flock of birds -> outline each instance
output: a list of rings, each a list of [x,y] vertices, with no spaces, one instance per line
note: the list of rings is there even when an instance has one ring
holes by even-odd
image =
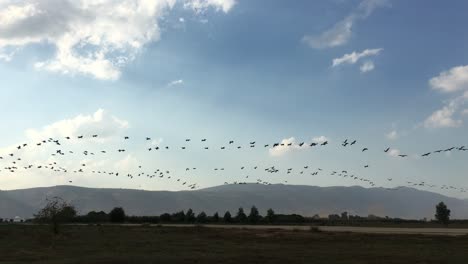
[[[200,187],[199,185],[181,177],[177,176],[175,172],[167,169],[157,168],[151,171],[145,171],[141,165],[139,165],[136,173],[126,173],[104,170],[93,168],[88,169],[86,163],[79,164],[78,168],[70,169],[65,166],[60,165],[58,161],[50,161],[43,164],[31,164],[25,159],[21,157],[22,151],[33,146],[37,147],[50,146],[48,145],[56,146],[56,150],[48,154],[53,157],[60,157],[70,155],[82,155],[88,157],[108,154],[113,152],[122,153],[128,150],[124,148],[119,148],[111,151],[107,150],[92,151],[88,150],[83,150],[79,152],[64,149],[66,141],[75,140],[96,139],[100,136],[95,134],[88,137],[81,135],[74,137],[67,136],[61,139],[48,138],[35,143],[25,143],[17,146],[14,151],[3,156],[0,155],[0,162],[6,163],[0,171],[8,173],[17,173],[23,170],[45,170],[67,175],[70,173],[75,174],[97,174],[108,175],[117,177],[122,176],[132,179],[136,177],[161,178],[171,180],[190,189],[196,189]],[[307,175],[316,176],[320,174],[325,174],[345,178],[375,187],[376,183],[371,179],[354,174],[345,170],[336,170],[326,171],[321,168],[312,168],[309,164],[298,168],[279,168],[272,166],[261,168],[257,165],[248,167],[243,165],[236,168],[229,168],[232,172],[240,175],[244,172],[248,170],[258,175],[262,172],[269,174],[276,174],[286,176],[295,173],[299,175]],[[225,145],[214,147],[208,146],[206,138],[200,139],[201,146],[204,150],[215,149],[223,151],[231,149],[250,149],[262,147],[271,149],[295,147],[296,148],[319,148],[326,147],[330,142],[326,140],[307,143],[279,142],[258,144],[257,141],[251,141],[244,145],[238,144],[233,140],[227,140]],[[407,181],[406,186],[411,187],[418,187],[439,188],[443,190],[453,190],[462,192],[466,192],[468,189],[464,187],[445,185],[440,186],[423,181],[415,182]],[[151,143],[145,150],[149,152],[154,151],[163,151],[171,149],[178,149],[185,151],[189,149],[192,139],[185,139],[184,146],[173,147],[167,146],[153,145],[151,137],[145,137],[144,140]],[[468,151],[465,146],[453,146],[448,148],[427,152],[419,155],[423,158],[440,153],[456,151]],[[345,148],[358,144],[357,140],[346,139],[341,142],[341,146]],[[224,182],[224,184],[246,184],[249,179],[252,183],[252,176],[244,174],[246,179],[242,181]],[[269,185],[274,183],[257,177],[254,183]],[[217,173],[226,172],[228,168],[221,167],[211,168]],[[197,167],[189,167],[184,168],[185,172],[197,171]],[[362,146],[358,150],[365,152],[370,151],[368,147]],[[409,157],[409,155],[398,153],[396,156],[403,158]],[[390,153],[391,147],[380,150],[384,153]],[[399,186],[395,188],[385,188],[389,190],[396,190],[405,186]],[[124,136],[123,141],[130,141],[130,136]],[[367,170],[370,166],[366,164],[362,167]],[[288,183],[287,179],[283,179],[282,183]],[[387,181],[392,182],[393,178],[388,178]],[[74,181],[68,180],[70,184]]]

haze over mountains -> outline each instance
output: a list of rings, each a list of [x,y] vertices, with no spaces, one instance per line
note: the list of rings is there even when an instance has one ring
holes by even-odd
[[[105,189],[64,186],[47,187],[5,191],[0,191],[0,218],[11,218],[17,216],[29,218],[43,206],[47,197],[59,196],[75,205],[81,214],[85,214],[91,211],[110,211],[113,207],[122,206],[129,215],[159,215],[166,212],[170,213],[191,208],[197,213],[203,211],[209,214],[216,212],[223,214],[226,210],[230,210],[231,214],[235,214],[238,208],[243,207],[247,212],[252,205],[257,206],[263,215],[268,208],[272,208],[278,213],[294,213],[306,216],[336,214],[346,211],[350,214],[365,216],[372,214],[380,216],[398,217],[412,219],[433,218],[436,203],[444,201],[452,211],[452,218],[468,218],[468,200],[457,199],[426,191],[409,188],[403,188],[396,190],[389,190],[381,188],[345,187],[324,187],[278,184],[269,186],[254,184],[244,185],[225,185],[193,191],[180,191],[176,192],[162,191],[147,191],[127,189]]]

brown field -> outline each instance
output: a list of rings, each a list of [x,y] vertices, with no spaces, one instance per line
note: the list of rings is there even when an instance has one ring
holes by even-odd
[[[391,235],[385,234],[367,234],[320,232],[315,230],[242,229],[190,227],[132,226],[62,226],[60,235],[54,236],[48,226],[28,225],[0,225],[0,263],[139,263],[317,263],[451,263],[468,263],[468,236]]]

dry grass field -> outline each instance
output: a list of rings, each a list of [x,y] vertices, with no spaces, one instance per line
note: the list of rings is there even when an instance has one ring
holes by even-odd
[[[111,264],[126,263],[299,263],[347,263],[467,263],[468,255],[468,236],[451,237],[439,236],[361,234],[320,232],[314,231],[223,229],[195,227],[180,228],[168,227],[130,226],[62,226],[61,234],[55,237],[47,226],[23,225],[0,225],[0,263],[107,263]]]

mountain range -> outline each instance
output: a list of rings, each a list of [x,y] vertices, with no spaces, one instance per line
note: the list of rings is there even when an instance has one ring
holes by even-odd
[[[159,215],[167,212],[171,213],[182,210],[192,209],[197,213],[203,211],[210,215],[217,211],[222,215],[227,209],[234,215],[240,206],[247,212],[253,204],[259,209],[261,214],[265,214],[267,209],[272,208],[278,213],[290,214],[294,213],[306,216],[337,214],[345,211],[352,215],[366,216],[370,214],[384,216],[412,219],[433,218],[436,204],[443,200],[451,210],[453,219],[468,218],[468,200],[453,198],[436,193],[403,187],[395,190],[390,190],[382,188],[364,188],[359,186],[343,187],[324,187],[280,184],[272,185],[252,184],[239,185],[225,185],[191,191],[150,191],[127,189],[114,189],[88,188],[72,186],[60,186],[0,191],[0,218],[12,218],[16,216],[27,218],[31,217],[45,204],[48,197],[58,196],[71,203],[75,206],[80,214],[85,214],[91,211],[109,211],[116,206],[123,207],[128,215]]]

